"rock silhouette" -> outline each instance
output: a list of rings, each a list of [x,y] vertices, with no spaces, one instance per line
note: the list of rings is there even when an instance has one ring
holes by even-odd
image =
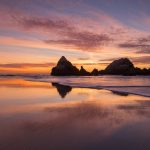
[[[93,69],[93,71],[91,73],[92,76],[96,76],[100,74],[99,73],[98,69],[94,68],[96,69]]]
[[[109,74],[114,75],[112,74],[117,75],[125,75],[132,74],[133,70],[134,70],[134,66],[132,62],[127,58],[122,58],[114,61],[106,67],[105,72],[107,74]]]
[[[150,68],[148,69],[144,68],[144,69],[137,68],[137,67],[135,68],[133,63],[127,58],[123,58],[116,60],[115,60],[107,66],[105,70],[102,70],[98,71],[95,67],[91,73],[85,70],[83,66],[82,65],[80,70],[69,61],[63,56],[62,56],[55,67],[52,68],[52,70],[51,75],[56,76],[88,76],[107,75],[150,75]]]
[[[81,76],[89,76],[91,74],[89,72],[85,70],[83,66],[81,66],[80,73]]]
[[[150,75],[150,68],[148,69],[145,68],[143,69],[136,67],[134,70],[133,74],[136,75]]]
[[[52,68],[52,70],[51,75],[58,76],[66,76],[79,75],[79,69],[72,65],[72,63],[67,60],[63,55],[58,62],[56,66],[57,67]]]

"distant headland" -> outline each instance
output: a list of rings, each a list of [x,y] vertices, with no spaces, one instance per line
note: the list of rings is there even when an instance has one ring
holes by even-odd
[[[59,60],[56,66],[52,68],[51,75],[54,76],[90,76],[107,75],[127,75],[125,76],[132,75],[150,75],[150,68],[148,69],[141,69],[133,66],[135,65],[127,58],[121,58],[117,60],[115,60],[107,66],[104,70],[100,70],[100,71],[97,69],[96,68],[91,72],[86,71],[82,65],[80,70],[75,66],[63,56],[59,59]]]

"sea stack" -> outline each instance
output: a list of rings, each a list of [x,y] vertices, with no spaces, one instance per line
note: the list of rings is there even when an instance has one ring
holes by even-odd
[[[55,67],[52,68],[52,70],[51,75],[56,76],[68,76],[79,75],[80,73],[79,69],[77,67],[73,66],[71,62],[70,62],[63,56],[62,56]]]
[[[93,69],[93,71],[91,72],[86,71],[82,65],[80,70],[69,61],[63,56],[62,56],[55,67],[52,68],[52,70],[51,75],[56,76],[89,76],[106,75],[139,75],[150,75],[150,69],[145,69],[147,68],[142,69],[138,68],[135,68],[132,62],[127,58],[123,58],[116,60],[115,60],[107,66],[105,70],[98,71],[97,69]]]
[[[94,69],[93,70],[91,73],[92,76],[98,76],[99,74],[98,68],[97,70],[96,68]]]
[[[132,62],[127,58],[122,58],[114,61],[106,67],[105,71],[104,69],[105,74],[120,75],[131,75],[134,69],[134,66]]]
[[[91,74],[89,72],[85,70],[83,66],[81,66],[80,73],[81,76],[89,76]]]

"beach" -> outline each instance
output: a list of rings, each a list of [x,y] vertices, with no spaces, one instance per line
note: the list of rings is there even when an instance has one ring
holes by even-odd
[[[148,94],[149,84],[149,77],[142,79],[138,77],[136,78],[128,78],[128,83],[120,80],[117,81],[117,77],[102,77],[95,79],[87,77],[82,78],[70,77],[61,78],[53,77],[42,78],[42,77],[37,78],[29,77],[31,78],[23,77],[6,77],[0,78],[0,91],[1,95],[0,102],[0,150],[14,150],[18,149],[27,150],[37,150],[62,149],[67,150],[84,149],[88,150],[95,149],[100,149],[107,150],[112,148],[116,150],[124,149],[133,150],[145,150],[149,150],[150,146],[149,142],[150,136],[150,98]],[[145,88],[147,92],[143,93],[139,92],[141,88]],[[118,90],[121,85],[126,87],[127,91],[122,88],[122,90]],[[108,83],[109,78],[111,78],[111,84]],[[131,88],[129,82],[133,84]],[[116,78],[113,81],[112,78]],[[115,84],[120,82],[120,84]]]

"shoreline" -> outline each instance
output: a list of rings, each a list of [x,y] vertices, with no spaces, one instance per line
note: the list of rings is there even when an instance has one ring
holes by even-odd
[[[145,93],[143,93],[139,91],[133,91],[133,89],[140,88],[146,88],[142,91],[145,92],[145,90],[150,89],[150,85],[146,83],[146,85],[130,85],[132,86],[126,85],[127,84],[121,86],[116,84],[117,85],[108,85],[109,82],[113,81],[113,79],[118,80],[118,78],[116,77],[125,78],[126,80],[126,76],[93,76],[88,76],[82,77],[84,76],[73,76],[69,77],[65,76],[65,77],[44,76],[38,76],[40,77],[34,76],[14,76],[8,77],[6,76],[7,79],[16,78],[21,78],[27,81],[38,82],[52,83],[56,83],[61,85],[64,86],[68,86],[72,88],[86,88],[99,90],[102,89],[106,90],[117,93],[116,92],[124,94],[132,94],[141,96],[146,97],[150,97],[149,91]],[[87,81],[82,84],[78,81],[78,79],[85,79],[85,80],[89,78],[90,79],[95,79],[92,81],[96,81],[94,80],[98,79],[99,83],[100,84],[101,80],[102,80],[102,85],[100,85],[98,85],[97,82],[95,86],[90,80],[88,83]],[[110,77],[110,81],[107,81],[106,85],[105,86],[105,82],[103,86],[103,81],[104,80],[101,79],[106,77],[107,80]],[[150,77],[150,76],[135,76],[140,78],[144,77],[148,78],[148,82]],[[75,81],[73,84],[74,79],[77,79],[77,83]],[[129,88],[132,88],[132,90],[130,89],[132,91],[129,91]],[[130,79],[135,78],[130,76]],[[5,76],[2,77],[3,78],[5,78]],[[90,83],[91,82],[91,85],[89,85]],[[65,80],[63,80],[61,79],[65,79]],[[68,80],[66,80],[66,79],[70,79]],[[111,82],[110,84],[112,84]],[[1,79],[1,76],[0,77]]]
[[[97,87],[93,87],[87,86],[88,87],[79,86],[75,86],[67,84],[62,84],[64,83],[55,82],[58,84],[64,86],[69,86],[73,88],[85,88],[99,90],[104,89],[102,90],[107,90],[112,92],[116,92],[117,94],[117,92],[121,94],[121,93],[124,94],[129,94],[141,96],[146,97],[150,97],[150,95],[140,94],[141,93],[128,92],[117,90],[112,90],[105,87],[107,87],[109,86],[104,87],[100,86],[99,87],[95,86]],[[136,86],[125,86],[128,87],[135,87],[136,89]],[[110,86],[110,88],[117,88],[113,86],[112,86]],[[123,86],[119,86],[120,89],[121,87],[124,88],[126,87]],[[140,86],[143,87],[149,87],[150,89],[150,86]],[[116,87],[118,88],[118,86]]]

